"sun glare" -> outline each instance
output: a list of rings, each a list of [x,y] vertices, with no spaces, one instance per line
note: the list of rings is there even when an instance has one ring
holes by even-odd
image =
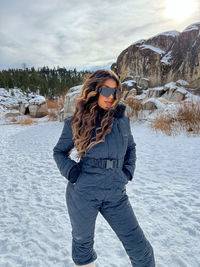
[[[166,12],[166,16],[177,21],[185,20],[186,19],[191,16],[194,11],[195,11],[196,5],[196,0],[165,0]]]

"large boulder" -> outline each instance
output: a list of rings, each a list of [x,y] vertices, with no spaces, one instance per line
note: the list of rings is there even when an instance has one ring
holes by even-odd
[[[126,80],[122,82],[122,85],[123,91],[129,91],[133,88],[135,88],[137,84],[135,80],[132,79],[128,80],[126,78]]]
[[[190,83],[191,88],[199,90],[200,86],[200,21],[187,27],[183,32],[171,31],[161,33],[146,40],[140,40],[134,43],[119,54],[116,62],[110,67],[120,76],[127,72],[127,75],[133,74],[137,77],[148,78],[148,86],[144,81],[140,85],[136,78],[137,86],[143,87],[147,86],[152,87],[160,86],[167,83],[178,80],[185,80]]]
[[[134,74],[131,75],[125,78],[122,82],[122,87],[124,91],[128,91],[134,88],[135,88],[138,93],[140,93],[143,91],[141,90],[146,90],[149,86],[149,80],[146,78],[134,75]]]
[[[69,89],[68,93],[65,95],[64,110],[64,115],[61,117],[64,118],[68,116],[71,116],[75,111],[75,103],[76,99],[81,93],[82,89],[82,85],[77,85],[79,86],[75,86]]]
[[[165,107],[165,104],[161,101],[158,99],[152,98],[148,98],[150,99],[144,99],[142,103],[143,106],[143,110],[151,110],[160,109]]]
[[[164,98],[169,101],[177,101],[177,102],[181,101],[185,99],[185,96],[188,92],[182,87],[177,87],[176,83],[175,82],[171,82],[171,83],[166,84],[163,88],[165,92],[162,96],[162,98]]]
[[[29,100],[29,108],[30,116],[33,117],[38,118],[48,115],[48,109],[45,98],[42,96],[39,96],[35,97],[33,99]]]

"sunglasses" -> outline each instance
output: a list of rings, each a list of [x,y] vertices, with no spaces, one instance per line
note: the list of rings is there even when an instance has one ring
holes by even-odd
[[[99,93],[100,93],[105,97],[109,97],[111,93],[116,100],[116,95],[117,91],[116,88],[103,87],[98,89]],[[121,91],[118,91],[119,97],[120,98],[122,94]]]

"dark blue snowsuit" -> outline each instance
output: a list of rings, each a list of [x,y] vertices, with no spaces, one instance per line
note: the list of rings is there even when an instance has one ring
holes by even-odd
[[[76,265],[85,265],[97,259],[97,254],[93,247],[94,242],[95,221],[99,211],[115,232],[122,243],[130,259],[132,266],[137,267],[155,267],[154,253],[152,247],[146,238],[136,218],[126,193],[126,185],[130,179],[132,180],[135,168],[136,154],[135,143],[131,132],[129,119],[124,113],[126,106],[122,104],[118,104],[114,116],[114,121],[111,133],[105,136],[105,141],[98,144],[89,149],[84,157],[77,163],[69,157],[69,151],[74,147],[74,143],[72,139],[71,117],[66,118],[61,136],[53,150],[53,156],[60,172],[65,178],[69,179],[69,174],[74,165],[79,164],[81,168],[81,172],[74,186],[71,182],[68,182],[66,192],[66,202],[71,223],[72,229],[72,258]],[[100,122],[96,124],[99,128]],[[106,160],[109,159],[114,161]]]

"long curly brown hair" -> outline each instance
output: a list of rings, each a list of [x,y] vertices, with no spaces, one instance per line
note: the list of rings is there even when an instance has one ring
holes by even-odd
[[[85,154],[88,149],[101,142],[105,142],[105,136],[110,133],[113,125],[114,117],[114,113],[118,103],[120,101],[119,92],[120,90],[122,94],[122,85],[119,77],[113,71],[105,69],[100,69],[87,76],[83,84],[82,89],[81,95],[76,99],[75,107],[75,111],[72,120],[72,126],[74,146],[76,147],[77,151],[76,157],[81,158]],[[117,91],[116,98],[108,110],[104,111],[100,127],[96,127],[99,111],[98,100],[99,94],[98,90],[104,83],[108,79],[112,79],[116,81],[117,85]],[[92,131],[96,128],[96,136],[92,138]],[[94,141],[91,140],[94,138]],[[99,132],[97,131],[102,130]]]

